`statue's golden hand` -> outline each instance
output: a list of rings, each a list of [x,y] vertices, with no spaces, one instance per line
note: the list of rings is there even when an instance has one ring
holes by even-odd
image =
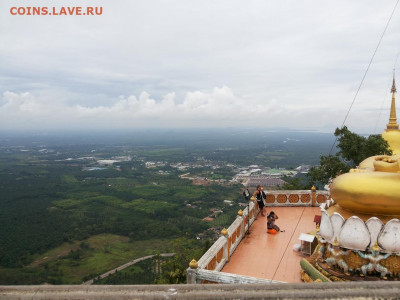
[[[375,171],[395,173],[399,171],[399,160],[394,156],[376,156],[375,159],[374,163],[373,163]]]

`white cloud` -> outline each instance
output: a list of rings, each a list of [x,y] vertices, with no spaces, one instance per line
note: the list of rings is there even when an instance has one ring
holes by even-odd
[[[142,92],[138,97],[131,95],[127,97],[121,96],[111,106],[96,106],[92,107],[73,104],[44,97],[36,96],[30,93],[22,93],[4,92],[2,99],[2,104],[0,108],[0,127],[4,129],[18,129],[35,127],[40,128],[67,129],[82,128],[134,128],[138,126],[143,127],[188,127],[257,127],[261,128],[276,127],[285,127],[309,129],[317,126],[323,128],[335,125],[328,122],[337,115],[343,114],[343,111],[336,111],[316,109],[305,110],[301,107],[288,107],[276,99],[272,99],[264,104],[255,105],[235,95],[229,87],[214,87],[211,91],[200,91],[188,92],[182,101],[177,101],[176,93],[169,93],[161,99],[154,99],[147,92]]]
[[[104,15],[95,17],[63,16],[10,16],[9,11],[10,6],[70,5],[70,2],[58,0],[1,0],[0,5],[0,91],[6,104],[1,107],[2,127],[27,126],[33,127],[104,126],[116,127],[137,126],[187,126],[188,121],[194,126],[241,126],[246,123],[257,124],[253,119],[264,117],[263,127],[333,128],[340,125],[349,107],[362,76],[396,1],[382,3],[371,0],[284,1],[232,0],[211,1],[161,0],[79,0],[79,6],[104,6]],[[356,103],[355,110],[351,112],[349,122],[359,130],[366,128],[365,119],[374,117],[373,112],[380,109],[382,96],[386,91],[399,43],[400,12],[396,12],[383,40]],[[116,95],[136,95],[116,100]],[[388,96],[384,109],[388,109],[390,101]]]

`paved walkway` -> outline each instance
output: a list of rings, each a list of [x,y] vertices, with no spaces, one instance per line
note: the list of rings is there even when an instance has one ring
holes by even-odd
[[[275,223],[286,232],[281,232],[275,235],[266,234],[267,226],[267,219],[259,214],[256,220],[250,228],[250,234],[243,239],[229,261],[221,271],[224,272],[247,276],[262,278],[292,283],[301,282],[300,275],[300,261],[303,257],[300,253],[293,251],[293,245],[301,243],[298,239],[301,233],[307,233],[315,229],[314,216],[320,214],[320,207],[276,207],[267,209],[269,213],[271,209],[277,214],[279,218]]]
[[[142,257],[131,261],[118,267],[107,272],[99,276],[100,278],[101,279],[102,279],[110,275],[115,273],[116,271],[120,271],[124,269],[141,261],[155,257],[157,255],[150,255],[148,256]],[[162,257],[170,257],[175,255],[175,253],[164,253],[159,255]],[[97,277],[96,275],[96,277],[81,284],[84,285],[91,285]]]

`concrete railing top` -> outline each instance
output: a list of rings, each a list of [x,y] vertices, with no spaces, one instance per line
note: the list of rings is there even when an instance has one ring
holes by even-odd
[[[265,190],[263,191],[267,194],[304,194],[308,194],[312,192],[311,188],[310,190]],[[314,191],[318,194],[329,194],[329,191],[323,190],[316,190]]]
[[[69,285],[63,286],[0,286],[0,298],[3,300],[18,299],[29,299],[33,300],[46,299],[60,300],[61,299],[86,299],[90,300],[95,299],[267,299],[380,299],[397,299],[400,294],[400,282],[365,282],[359,281],[357,282],[313,283],[283,284],[235,284],[233,289],[232,285],[222,284],[196,285],[141,285],[103,286],[99,285],[95,286],[73,286]]]

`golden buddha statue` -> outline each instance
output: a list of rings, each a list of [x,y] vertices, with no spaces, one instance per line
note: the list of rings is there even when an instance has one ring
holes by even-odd
[[[394,155],[381,155],[369,157],[360,163],[357,169],[353,169],[348,173],[336,177],[330,187],[331,199],[321,205],[321,220],[320,227],[317,231],[317,236],[319,243],[318,251],[308,261],[310,265],[303,262],[302,269],[315,281],[319,278],[326,280],[336,281],[359,280],[359,276],[363,276],[365,280],[400,280],[400,238],[399,234],[400,222],[400,133],[396,118],[395,101],[396,86],[393,78],[391,111],[388,125],[382,136],[388,143]],[[332,269],[333,265],[339,267]]]
[[[391,111],[388,125],[382,136],[388,142],[394,156],[387,156],[383,155],[370,157],[361,162],[358,168],[350,170],[350,172],[335,178],[332,184],[331,191],[332,197],[343,209],[355,212],[367,214],[393,215],[400,216],[400,133],[399,126],[396,119],[395,100],[396,86],[393,78]]]

